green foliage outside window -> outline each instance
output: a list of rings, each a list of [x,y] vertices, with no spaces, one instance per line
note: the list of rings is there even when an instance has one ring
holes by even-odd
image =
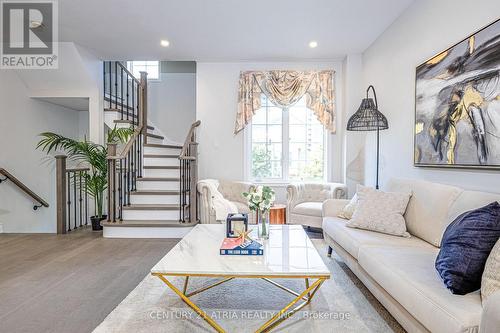
[[[261,145],[254,145],[252,148],[252,176],[256,179],[263,179],[271,177],[271,168],[270,155],[266,150],[265,146]]]

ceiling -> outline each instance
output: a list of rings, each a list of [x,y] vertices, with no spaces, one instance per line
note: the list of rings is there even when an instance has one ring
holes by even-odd
[[[89,98],[71,97],[34,97],[35,99],[44,101],[53,104],[57,105],[77,111],[89,111]]]
[[[59,4],[59,33],[61,41],[75,42],[91,49],[103,59],[122,60],[185,60],[208,61],[278,61],[313,59],[339,59],[347,54],[362,52],[415,0],[202,0],[63,0]],[[170,40],[170,46],[166,48],[159,46],[162,39]],[[307,44],[313,40],[318,41],[318,48],[310,49]]]

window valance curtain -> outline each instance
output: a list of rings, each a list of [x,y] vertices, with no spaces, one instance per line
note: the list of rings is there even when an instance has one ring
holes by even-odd
[[[239,132],[249,123],[256,111],[260,108],[261,96],[263,94],[268,97],[271,102],[281,107],[290,107],[306,95],[306,107],[313,111],[317,118],[324,126],[328,131],[335,133],[334,81],[334,70],[312,71],[296,71],[274,70],[272,71],[249,71],[240,73],[238,107],[235,128],[235,134]]]

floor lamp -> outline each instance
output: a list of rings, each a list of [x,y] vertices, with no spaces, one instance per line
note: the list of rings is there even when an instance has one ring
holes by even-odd
[[[347,126],[347,131],[377,131],[377,149],[376,153],[377,157],[376,166],[376,189],[379,189],[379,138],[379,131],[382,130],[388,129],[388,122],[386,117],[378,110],[378,106],[376,94],[374,87],[371,84],[366,91],[366,97],[362,100],[361,104],[356,113],[352,115],[348,121]],[[374,99],[368,97],[370,89],[372,90]]]

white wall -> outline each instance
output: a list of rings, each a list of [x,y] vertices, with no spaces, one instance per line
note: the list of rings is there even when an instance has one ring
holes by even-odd
[[[148,116],[150,121],[169,139],[174,142],[183,143],[191,124],[195,121],[196,105],[196,73],[161,73],[159,81],[149,81],[148,86]]]
[[[348,188],[348,196],[351,197],[356,191],[356,184],[364,184],[364,178],[365,156],[364,149],[366,134],[365,132],[357,132],[346,131],[345,134],[344,146],[343,169],[345,173],[345,182]],[[345,114],[344,121],[339,126],[346,128],[349,117],[356,112],[364,95],[365,91],[363,87],[362,68],[362,54],[353,54],[346,57],[343,64],[344,72],[344,78],[343,82],[344,88],[344,96]]]
[[[33,210],[33,201],[10,181],[0,184],[0,222],[3,226],[3,232],[56,232],[55,199],[55,176],[54,159],[49,157],[44,153],[34,149],[39,139],[38,134],[47,131],[53,131],[71,137],[76,136],[79,129],[79,115],[83,113],[45,102],[30,98],[30,92],[14,70],[0,70],[0,167],[4,168],[20,180],[49,203],[50,207]]]
[[[73,43],[59,43],[59,68],[52,70],[0,70],[0,167],[5,168],[48,202],[50,207],[33,211],[32,201],[9,181],[0,185],[0,221],[3,225],[3,232],[56,232],[55,195],[55,164],[53,158],[40,151],[34,149],[39,139],[38,134],[47,131],[52,131],[69,137],[78,138],[85,136],[95,142],[102,142],[104,134],[102,99],[102,62],[89,51]],[[89,111],[77,111],[43,101],[44,98],[55,99],[60,97],[69,98],[76,97],[89,99]]]
[[[237,106],[237,96],[239,75],[240,71],[253,70],[270,70],[275,69],[308,70],[335,69],[336,73],[335,80],[338,116],[337,121],[337,134],[333,135],[330,141],[333,155],[330,172],[332,181],[343,181],[342,154],[343,138],[344,133],[342,125],[343,121],[342,84],[343,71],[342,66],[342,61],[325,61],[321,62],[294,62],[252,63],[248,62],[228,63],[197,63],[196,102],[196,118],[202,122],[199,131],[199,151],[200,157],[199,172],[200,178],[212,178],[236,180],[243,180],[245,176],[244,171],[245,166],[244,155],[244,135],[243,131],[237,135],[233,135]],[[283,203],[286,199],[285,190],[282,186],[276,188],[278,201]]]
[[[81,96],[89,98],[89,105],[88,118],[87,120],[89,124],[87,137],[93,142],[104,143],[104,93],[103,70],[103,61],[89,50],[79,45],[74,44],[77,53],[79,57],[80,62],[79,66],[83,66],[85,70],[85,76],[80,77],[80,80],[86,80],[85,88],[81,90]]]
[[[90,140],[99,143],[103,143],[104,135],[102,61],[86,49],[73,43],[65,42],[59,44],[59,68],[51,70],[21,70],[17,71],[19,76],[29,91],[30,96],[43,98],[48,97],[80,97],[89,98],[89,123],[91,124],[89,134]]]
[[[89,121],[89,112],[87,111],[79,111],[77,112],[78,120],[78,139],[82,139],[81,140],[85,139],[89,140],[89,134],[90,130]]]
[[[415,85],[415,70],[418,65],[437,53],[446,49],[496,19],[500,16],[499,0],[464,1],[448,0],[420,0],[413,3],[394,24],[389,27],[363,55],[364,87],[373,84],[377,91],[380,110],[387,116],[390,128],[381,134],[381,184],[393,176],[425,179],[462,186],[466,188],[498,192],[500,183],[499,171],[482,171],[414,168],[413,163],[413,140]],[[373,185],[375,177],[375,136],[372,132],[366,138],[366,183]]]

